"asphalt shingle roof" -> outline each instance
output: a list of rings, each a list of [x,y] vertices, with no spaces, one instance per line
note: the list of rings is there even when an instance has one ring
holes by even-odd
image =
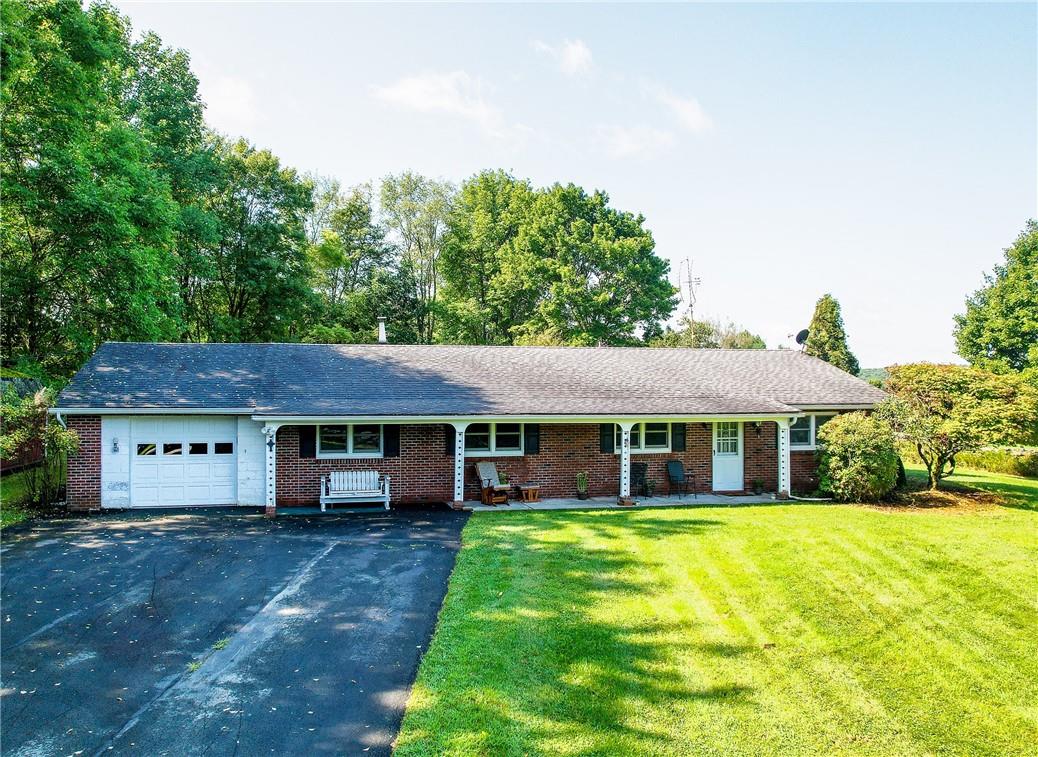
[[[790,350],[504,347],[428,345],[192,344],[105,343],[59,396],[58,408],[115,408],[240,409],[271,415],[500,415],[763,414],[788,412],[802,406],[833,407],[875,404],[886,396],[880,390],[820,360]]]

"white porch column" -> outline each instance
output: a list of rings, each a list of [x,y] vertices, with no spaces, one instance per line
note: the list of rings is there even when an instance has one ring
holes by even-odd
[[[631,463],[630,459],[631,447],[630,438],[633,422],[622,422],[618,424],[621,430],[620,439],[620,479],[619,494],[620,498],[625,498],[630,497],[631,489]]]
[[[778,441],[777,445],[778,461],[778,475],[777,498],[784,499],[789,497],[791,486],[790,436],[790,423],[788,419],[777,420],[778,430]]]
[[[455,430],[454,469],[454,500],[451,506],[456,509],[462,509],[464,497],[464,471],[465,449],[465,431],[469,422],[456,422],[452,424]]]
[[[280,424],[268,424],[263,427],[262,432],[265,437],[265,513],[267,517],[276,517],[276,434]]]

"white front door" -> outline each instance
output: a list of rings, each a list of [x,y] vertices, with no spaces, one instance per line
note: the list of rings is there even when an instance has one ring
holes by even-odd
[[[742,491],[744,487],[743,456],[743,425],[740,421],[714,422],[713,441],[712,490],[717,491]]]
[[[142,416],[131,419],[130,507],[174,507],[235,504],[237,475],[237,423],[234,417]]]

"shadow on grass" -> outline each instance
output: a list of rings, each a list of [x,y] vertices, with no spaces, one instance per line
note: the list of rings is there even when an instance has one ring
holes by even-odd
[[[672,519],[606,511],[586,514],[537,512],[534,518],[487,519],[470,525],[434,642],[418,680],[422,693],[409,710],[399,745],[399,754],[458,752],[524,754],[556,751],[562,742],[579,753],[654,753],[680,751],[689,744],[681,721],[690,700],[719,701],[730,707],[752,706],[752,691],[736,682],[695,675],[680,665],[691,651],[710,670],[710,657],[725,661],[757,650],[746,645],[697,641],[696,620],[680,612],[660,613],[653,596],[669,589],[668,566],[635,552],[635,535],[656,539],[674,535],[693,536],[723,524],[709,519]]]
[[[974,497],[978,494],[985,495],[996,495],[998,505],[1014,509],[1038,511],[1038,480],[1001,474],[995,474],[979,471],[958,469],[953,476],[943,479],[934,501],[930,506],[938,507],[959,505],[951,495],[959,494]],[[907,470],[909,486],[916,488],[916,494],[925,492],[926,480],[925,471],[918,469]]]

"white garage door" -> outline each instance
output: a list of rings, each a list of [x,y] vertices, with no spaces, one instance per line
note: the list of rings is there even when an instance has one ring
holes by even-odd
[[[137,417],[131,421],[131,450],[130,502],[132,507],[167,507],[236,504],[237,454],[237,426],[235,417]]]

